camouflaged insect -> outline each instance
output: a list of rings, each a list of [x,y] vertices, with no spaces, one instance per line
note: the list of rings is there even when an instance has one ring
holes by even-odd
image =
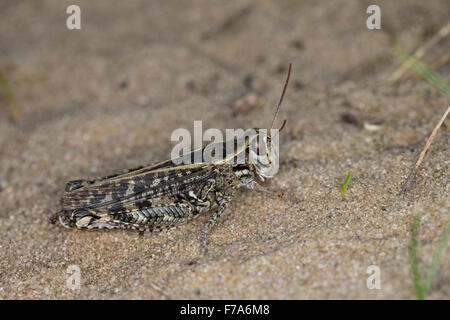
[[[224,153],[222,160],[210,163],[204,162],[185,165],[176,165],[174,161],[169,160],[129,170],[125,172],[92,180],[75,180],[68,182],[61,198],[62,210],[55,215],[52,222],[59,221],[64,227],[75,227],[81,229],[133,229],[141,232],[158,230],[183,224],[203,213],[210,212],[211,218],[206,227],[203,238],[202,255],[204,254],[209,230],[212,228],[240,187],[254,188],[257,180],[264,181],[264,179],[273,177],[272,163],[278,163],[278,154],[275,150],[269,132],[262,140],[258,139],[261,130],[254,129],[253,134],[247,137],[242,145],[231,154]],[[250,145],[262,141],[264,145],[256,147],[267,150],[266,155],[254,164],[247,162],[251,154]],[[280,108],[289,80],[291,69],[289,64],[288,75],[272,123],[272,129]],[[196,159],[196,151],[203,154],[204,149],[199,149],[188,154],[192,159]],[[245,164],[237,164],[236,158],[244,155],[246,160]],[[285,120],[280,130],[284,127]]]

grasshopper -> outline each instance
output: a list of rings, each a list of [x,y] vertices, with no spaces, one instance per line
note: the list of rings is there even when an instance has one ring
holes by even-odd
[[[292,66],[290,64],[282,93],[273,118],[270,130],[253,129],[251,135],[245,136],[245,141],[231,153],[225,152],[219,161],[177,165],[172,159],[92,180],[73,180],[68,182],[61,197],[61,209],[52,219],[53,224],[57,221],[67,228],[75,227],[79,229],[129,229],[138,230],[141,234],[145,231],[155,231],[181,225],[206,212],[210,213],[210,219],[205,228],[201,256],[205,253],[209,230],[213,228],[217,220],[225,211],[230,201],[241,187],[254,188],[267,178],[274,177],[273,166],[278,163],[279,154],[276,150],[271,133],[282,103],[289,81]],[[204,147],[181,156],[194,158],[196,152],[204,152]],[[234,160],[239,156],[245,156],[245,164],[237,164]],[[255,153],[255,149],[266,149],[266,154],[262,156]],[[280,132],[286,123],[285,119],[282,125],[276,133]],[[260,131],[268,132],[264,137]]]

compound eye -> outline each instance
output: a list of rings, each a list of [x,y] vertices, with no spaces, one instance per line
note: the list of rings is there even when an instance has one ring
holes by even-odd
[[[258,140],[259,139],[255,139],[251,141],[250,145],[250,149],[256,154],[258,154],[259,145]]]
[[[268,154],[268,145],[266,139],[264,139],[264,142],[259,145],[258,155],[263,156],[267,156]]]

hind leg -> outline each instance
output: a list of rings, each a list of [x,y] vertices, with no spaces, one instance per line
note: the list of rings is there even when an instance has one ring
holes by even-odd
[[[216,211],[214,211],[207,225],[206,225],[203,237],[203,242],[202,246],[201,255],[199,256],[203,257],[206,251],[206,247],[207,243],[209,230],[211,230],[215,225],[218,219],[223,213],[226,209],[228,204],[224,203],[222,205],[218,207]]]

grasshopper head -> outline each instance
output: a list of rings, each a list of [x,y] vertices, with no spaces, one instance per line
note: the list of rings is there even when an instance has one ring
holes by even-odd
[[[254,164],[257,175],[264,181],[264,178],[271,178],[278,172],[279,162],[279,152],[278,143],[279,133],[284,127],[286,123],[285,119],[280,129],[273,129],[275,121],[279,112],[287,87],[289,81],[292,65],[289,64],[288,72],[281,97],[274,115],[270,129],[256,129],[256,137],[250,138],[249,149],[249,157],[250,163]]]
[[[255,170],[257,174],[262,181],[266,178],[273,178],[278,171],[279,165],[279,158],[278,135],[279,130],[272,129],[269,133],[266,129],[256,129],[256,136],[250,141],[248,153],[250,163],[254,165]]]

